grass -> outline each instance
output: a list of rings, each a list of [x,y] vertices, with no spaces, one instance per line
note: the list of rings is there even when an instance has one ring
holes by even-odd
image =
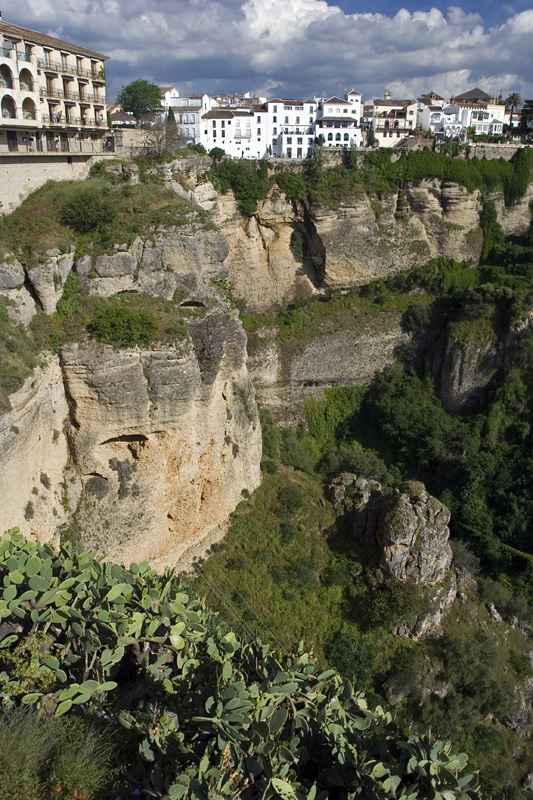
[[[201,225],[208,222],[208,215],[156,181],[150,180],[134,185],[126,185],[123,181],[117,182],[114,176],[100,173],[99,177],[88,179],[82,182],[74,181],[48,182],[29,197],[11,214],[0,221],[0,256],[15,253],[28,266],[38,262],[40,253],[55,248],[68,253],[72,244],[76,244],[76,252],[78,256],[90,249],[91,255],[112,251],[115,244],[131,244],[137,235],[152,236],[159,230],[195,222]],[[105,198],[112,206],[114,214],[108,223],[104,221],[88,232],[80,233],[63,223],[69,216],[63,212],[87,193]]]
[[[40,719],[35,712],[28,710],[0,710],[0,800],[50,800],[57,797],[78,797],[82,800],[96,800],[105,788],[110,776],[116,749],[112,741],[109,731],[89,719],[78,718],[51,720]]]

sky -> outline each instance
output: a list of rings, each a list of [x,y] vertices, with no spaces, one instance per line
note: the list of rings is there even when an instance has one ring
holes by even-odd
[[[88,47],[111,57],[106,66],[108,101],[112,101],[121,87],[138,78],[177,88],[182,96],[193,92],[248,91],[266,97],[308,98],[341,94],[353,88],[366,98],[381,97],[388,89],[394,98],[410,99],[434,90],[445,98],[476,87],[495,95],[518,92],[524,100],[533,98],[533,0],[515,0],[509,3],[487,0],[482,3],[466,0],[454,6],[439,2],[380,0],[341,0],[336,4],[322,0],[19,0],[2,3],[2,19]]]

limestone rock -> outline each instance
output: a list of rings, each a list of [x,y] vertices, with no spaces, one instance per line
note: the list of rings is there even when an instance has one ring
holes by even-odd
[[[353,473],[348,473],[344,472],[336,476],[328,487],[329,496],[334,508],[335,514],[357,513],[361,512],[368,505],[373,494],[378,493],[381,497],[381,486],[377,481],[365,479]]]
[[[68,449],[64,429],[68,414],[68,406],[63,387],[61,372],[57,355],[46,354],[46,364],[37,368],[18,391],[10,395],[11,411],[0,417],[0,532],[18,525],[25,537],[46,540],[51,537],[59,524],[67,521],[69,513],[65,505],[63,485],[68,459]]]
[[[54,313],[57,303],[63,293],[64,283],[72,268],[74,260],[74,247],[71,252],[62,255],[58,250],[57,255],[47,256],[43,259],[43,262],[29,268],[27,274],[36,294],[43,311],[47,314]]]
[[[455,411],[481,405],[485,399],[488,383],[500,364],[501,355],[497,350],[494,335],[481,340],[476,334],[461,340],[449,332],[444,341],[444,345],[434,357],[431,370],[437,381],[438,393],[446,410]]]
[[[24,282],[24,272],[23,265],[16,259],[0,263],[0,290],[6,290],[18,288],[22,286]]]
[[[446,576],[452,561],[452,552],[448,542],[450,512],[437,498],[430,496],[421,482],[406,482],[398,489],[383,497],[377,516],[377,525],[374,532],[366,531],[367,540],[372,537],[382,553],[380,565],[385,574],[392,576],[401,581],[409,579],[419,582],[432,584],[440,582]]]
[[[190,326],[194,348],[158,346],[117,351],[95,342],[71,344],[62,349],[61,360],[71,417],[69,440],[75,469],[83,484],[76,514],[84,542],[124,561],[146,559],[157,565],[176,563],[182,553],[227,519],[245,490],[251,492],[260,482],[261,437],[253,388],[246,369],[245,336],[239,321],[216,308]]]

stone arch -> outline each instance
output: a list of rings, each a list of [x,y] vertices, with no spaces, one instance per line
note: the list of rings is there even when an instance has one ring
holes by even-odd
[[[2,98],[1,105],[2,118],[16,118],[16,107],[13,99],[7,95]]]
[[[21,91],[32,92],[34,91],[34,84],[33,77],[31,73],[27,68],[23,68],[19,75],[19,79],[20,87]]]
[[[344,137],[344,141],[349,141],[349,134],[347,133],[345,133],[343,139]]]
[[[333,135],[330,131],[330,133],[328,133],[328,141],[333,141]]]
[[[336,141],[341,141],[341,135],[340,133],[336,133],[335,138]]]
[[[23,119],[31,119],[36,120],[36,107],[34,101],[30,98],[25,98],[22,105]]]
[[[0,64],[0,88],[13,89],[13,76],[11,71],[9,67],[4,64]]]

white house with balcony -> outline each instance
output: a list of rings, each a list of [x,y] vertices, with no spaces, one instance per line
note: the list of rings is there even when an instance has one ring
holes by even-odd
[[[105,151],[107,130],[104,64],[108,57],[83,47],[5,22],[0,18],[0,154],[41,153],[96,153]]]
[[[375,143],[382,147],[393,147],[414,134],[417,126],[417,102],[413,100],[396,100],[387,96],[383,99],[373,99],[373,106],[372,131]]]
[[[268,151],[272,156],[297,159],[310,157],[313,149],[315,136],[315,121],[317,104],[314,100],[288,99],[275,98],[264,103],[267,114]]]
[[[361,123],[361,93],[353,90],[344,95],[344,99],[335,96],[325,99],[319,99],[317,106],[316,119],[316,135],[321,141],[324,147],[349,147],[353,146],[360,147],[362,142]]]

